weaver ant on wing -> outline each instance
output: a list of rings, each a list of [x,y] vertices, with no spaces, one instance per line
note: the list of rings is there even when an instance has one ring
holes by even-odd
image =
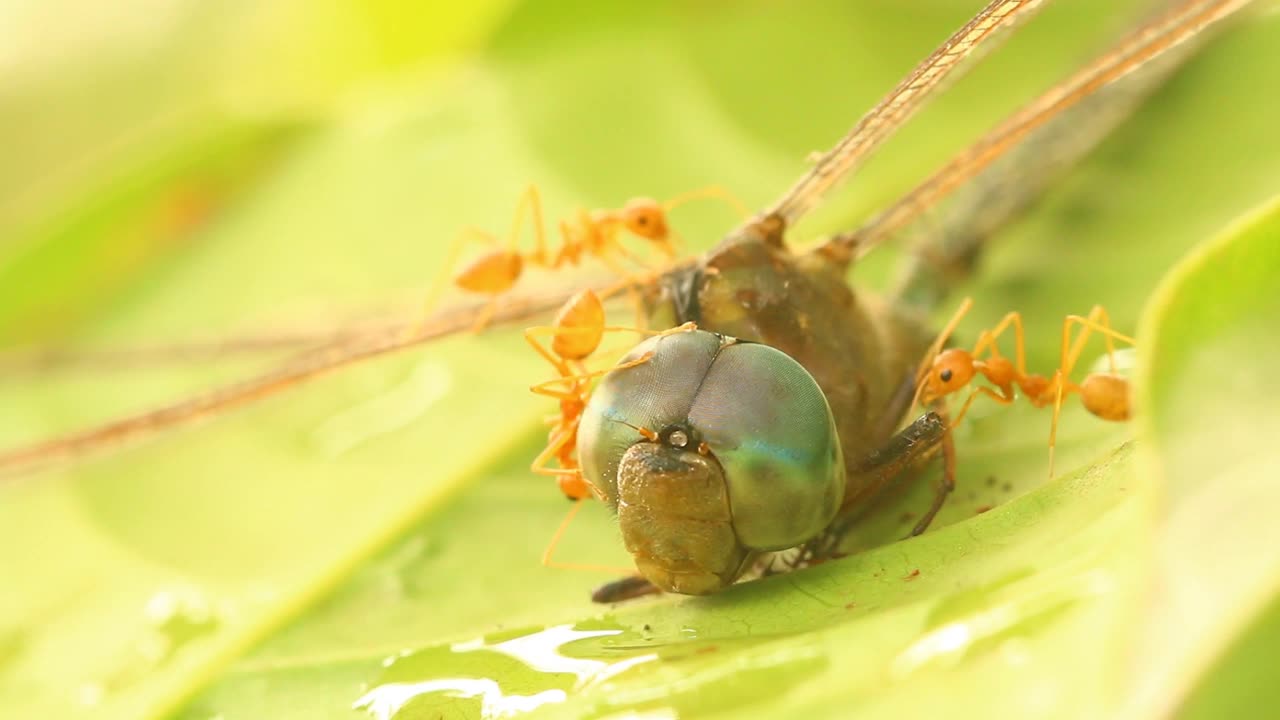
[[[474,329],[478,331],[486,326],[493,315],[498,297],[507,292],[518,282],[526,265],[553,270],[566,266],[577,266],[585,256],[597,258],[623,278],[633,279],[634,274],[619,262],[616,256],[620,256],[643,268],[646,263],[621,242],[623,232],[650,242],[668,260],[676,259],[679,251],[679,237],[670,228],[667,216],[676,207],[697,199],[718,198],[728,203],[744,217],[751,213],[746,206],[721,187],[711,186],[683,194],[665,202],[644,198],[632,198],[619,209],[579,210],[576,215],[559,223],[561,245],[554,252],[549,248],[540,195],[535,185],[530,185],[520,197],[506,245],[476,258],[451,277],[452,284],[465,291],[491,296],[491,301],[477,319]],[[490,246],[500,243],[494,235],[476,228],[468,228],[456,239],[445,266],[445,271],[425,304],[428,313],[435,305],[457,263],[458,252],[469,241],[478,241]],[[531,216],[535,244],[533,251],[521,251],[518,246],[527,213]]]

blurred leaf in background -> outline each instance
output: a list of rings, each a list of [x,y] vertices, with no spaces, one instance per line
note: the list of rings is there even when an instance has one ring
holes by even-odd
[[[410,68],[418,73],[476,47],[505,12],[506,2],[479,2],[453,8],[414,8],[398,2],[330,3],[321,8],[302,2],[229,2],[216,4],[162,0],[107,6],[67,0],[9,6],[0,67],[0,127],[6,150],[0,177],[0,258],[6,259],[0,282],[0,341],[47,339],[93,316],[98,304],[114,299],[200,237],[200,228],[279,161],[291,142],[326,123],[326,117],[375,79]]]
[[[523,390],[547,373],[511,331],[458,338],[354,368],[208,424],[119,454],[0,486],[0,715],[20,717],[357,717],[400,709],[403,717],[527,710],[574,717],[647,712],[695,716],[991,715],[1094,716],[1133,701],[1137,717],[1174,708],[1202,676],[1190,709],[1209,715],[1257,689],[1240,680],[1275,657],[1238,638],[1275,592],[1275,562],[1254,550],[1264,523],[1204,502],[1204,493],[1269,508],[1274,411],[1261,398],[1275,334],[1270,306],[1255,301],[1275,271],[1275,212],[1227,226],[1278,191],[1280,108],[1260,89],[1280,68],[1280,15],[1261,11],[1219,38],[1029,216],[1003,233],[969,291],[979,302],[964,337],[1013,308],[1027,315],[1033,365],[1051,368],[1062,315],[1105,303],[1120,329],[1143,323],[1137,376],[1145,415],[1133,428],[1105,426],[1076,409],[1063,414],[1058,480],[1045,483],[1047,415],[1029,408],[981,410],[960,430],[961,488],[929,535],[706,599],[662,599],[602,613],[585,596],[600,577],[541,569],[537,556],[567,508],[553,488],[527,473],[548,407]],[[552,216],[720,183],[758,207],[794,181],[808,152],[826,147],[980,3],[799,3],[469,3],[135,3],[126,8],[63,1],[0,8],[0,49],[0,342],[118,348],[327,326],[386,311],[412,312],[437,274],[450,241],[463,226],[506,229],[520,189],[536,181]],[[1056,2],[914,122],[795,238],[847,227],[892,199],[986,127],[1084,60],[1142,14],[1143,2]],[[0,448],[20,445],[245,376],[280,358],[253,354],[228,360],[36,372],[15,365],[0,381]],[[611,519],[589,507],[560,551],[578,562],[625,563]],[[710,203],[680,210],[678,229],[705,248],[738,219]],[[890,247],[853,273],[859,285],[881,283],[896,256]],[[1221,565],[1254,581],[1222,590],[1203,568],[1245,555],[1254,563]],[[1230,393],[1208,396],[1207,367],[1232,367]],[[887,538],[902,533],[897,513],[876,518]],[[1201,597],[1160,596],[1166,587],[1208,589]],[[572,280],[543,274],[531,284],[556,287]],[[1151,301],[1157,282],[1181,260],[1180,270]]]

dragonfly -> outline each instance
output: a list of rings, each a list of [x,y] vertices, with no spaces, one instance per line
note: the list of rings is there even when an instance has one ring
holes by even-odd
[[[939,222],[936,208],[944,201],[970,209],[968,223],[949,224],[944,235],[917,243],[885,305],[924,316],[936,310],[975,261],[992,230],[1039,194],[1042,188],[1029,178],[1048,175],[1052,166],[1069,164],[1089,150],[1189,54],[1198,35],[1250,4],[1243,0],[1173,2],[1106,52],[1022,108],[883,211],[855,229],[833,235],[802,256],[829,264],[841,273],[888,239],[919,220]],[[199,421],[215,419],[342,370],[469,330],[489,305],[457,305],[428,319],[374,330],[360,328],[288,338],[219,342],[205,348],[168,348],[167,356],[271,347],[295,353],[275,368],[192,397],[76,431],[0,450],[0,477],[21,478],[49,468],[71,465]],[[970,56],[981,53],[1045,3],[1034,0],[999,0],[990,3],[921,63],[785,193],[745,223],[727,233],[720,247],[735,245],[792,254],[792,229],[847,180],[896,129],[968,66]],[[550,314],[575,288],[525,293],[511,299],[493,312],[493,324],[525,323]],[[1023,169],[1016,184],[1001,183],[1001,166],[1017,160]],[[924,348],[905,342],[895,365],[904,366]],[[697,260],[672,269],[667,278],[685,278]],[[653,295],[663,290],[656,281],[641,289]],[[809,359],[814,365],[834,360]],[[885,421],[896,427],[901,417]]]
[[[6,431],[0,525],[10,537],[4,564],[22,579],[17,613],[19,650],[6,659],[6,676],[16,667],[32,678],[30,657],[50,657],[53,688],[37,687],[44,707],[60,701],[69,685],[102,677],[81,663],[85,648],[102,649],[85,662],[136,653],[133,617],[158,588],[198,584],[212,594],[215,610],[230,606],[233,620],[265,625],[280,619],[279,604],[294,604],[391,537],[414,533],[391,561],[468,583],[489,571],[485,560],[496,553],[514,558],[491,583],[521,588],[521,604],[551,612],[584,595],[581,576],[560,576],[535,566],[540,544],[524,553],[523,537],[544,537],[564,510],[558,491],[526,470],[540,438],[511,438],[512,428],[526,433],[549,407],[526,396],[524,386],[545,378],[498,374],[481,360],[525,350],[496,329],[481,336],[445,340],[461,362],[444,370],[430,358],[446,335],[471,328],[480,304],[440,315],[417,336],[400,327],[264,336],[119,351],[106,357],[45,354],[36,361],[69,364],[87,360],[89,369],[146,367],[149,382],[140,386],[132,375],[114,395],[97,389],[93,397],[116,407],[86,408],[76,379],[43,391],[48,402],[15,416],[12,402],[0,408]],[[968,264],[965,236],[983,241],[999,223],[997,206],[1015,206],[1028,200],[992,175],[974,171],[971,181],[955,180],[957,209],[980,208],[966,226],[922,201],[904,201],[900,218],[954,229],[936,240],[962,271]],[[907,302],[943,306],[952,294],[950,265],[909,258],[897,294]],[[175,392],[186,392],[186,366],[155,369],[157,361],[209,356],[235,364],[215,370],[232,382],[205,395],[166,404]],[[497,319],[521,325],[543,324],[572,288],[522,294],[503,307]],[[182,666],[211,668],[237,651],[197,639],[181,651]],[[431,529],[418,531],[425,509],[459,487],[449,476],[473,480],[454,512],[429,513]],[[1024,169],[1013,177],[1034,178],[1039,152],[1020,153],[1033,138],[998,152]],[[467,602],[490,602],[490,617],[509,618],[511,594],[490,592],[491,598],[468,593]],[[243,375],[266,349],[289,355],[266,375]],[[976,454],[959,445],[960,487],[943,512],[966,500],[965,470]],[[864,254],[890,237],[882,231],[863,230],[851,253]],[[78,621],[104,605],[111,629],[99,631]],[[401,622],[393,634],[373,639],[397,648],[413,642]],[[113,420],[115,411],[163,405],[158,414]],[[1073,235],[1057,234],[1035,239],[1038,248],[1070,245]],[[77,430],[76,410],[113,414]],[[466,444],[468,460],[446,457],[440,448]],[[69,716],[81,707],[64,707],[28,715]],[[825,174],[821,194],[831,201],[836,178]],[[467,403],[448,402],[450,387],[465,389]],[[805,240],[794,227],[784,237],[790,248]],[[429,610],[449,600],[430,587]],[[1066,122],[1067,139],[1091,125]],[[1092,268],[1088,270],[1129,276],[1127,268]],[[986,301],[996,316],[1013,306]],[[498,407],[511,412],[475,413],[475,407]],[[179,630],[204,631],[208,625],[180,624]],[[325,556],[320,563],[303,551],[309,546]],[[635,188],[662,197],[665,188]],[[441,623],[440,636],[461,632]],[[376,578],[392,586],[401,575]],[[421,414],[428,404],[437,419]]]

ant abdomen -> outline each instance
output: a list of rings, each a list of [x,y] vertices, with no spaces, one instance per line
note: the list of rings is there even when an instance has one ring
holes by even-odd
[[[495,251],[478,258],[459,272],[455,279],[456,286],[471,292],[486,294],[495,294],[504,292],[512,287],[522,274],[523,260],[519,254],[502,251]]]
[[[1082,403],[1089,412],[1102,419],[1113,421],[1127,421],[1130,417],[1130,386],[1128,380],[1117,375],[1096,373],[1087,376],[1080,385]]]

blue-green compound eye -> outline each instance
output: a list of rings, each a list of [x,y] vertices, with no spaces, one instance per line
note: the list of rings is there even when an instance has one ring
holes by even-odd
[[[577,450],[585,478],[603,491],[618,510],[628,544],[643,572],[642,554],[675,556],[664,561],[675,576],[694,575],[704,569],[724,579],[739,572],[745,555],[729,553],[704,561],[690,538],[710,538],[709,525],[724,519],[743,550],[762,551],[790,548],[813,538],[831,522],[844,498],[845,470],[834,420],[824,394],[810,374],[787,354],[765,345],[738,342],[701,330],[654,337],[635,347],[626,360],[653,353],[649,362],[607,374],[595,391],[580,423]],[[636,540],[629,536],[624,510],[646,513],[636,532],[647,536]],[[658,442],[646,441],[635,428],[647,428],[663,435]],[[678,528],[681,518],[693,520]]]
[[[811,539],[829,524],[842,502],[845,485],[845,468],[835,424],[826,398],[811,375],[791,357],[769,346],[757,344],[733,344],[723,350],[709,369],[690,410],[689,420],[724,468],[737,535],[747,547],[760,550],[783,549]]]

